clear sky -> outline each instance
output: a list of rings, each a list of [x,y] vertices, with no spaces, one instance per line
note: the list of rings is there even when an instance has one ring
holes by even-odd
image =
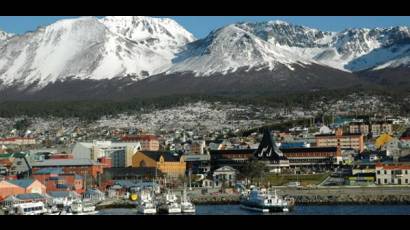
[[[282,20],[291,23],[310,27],[328,31],[340,31],[347,28],[355,28],[364,27],[368,28],[398,26],[396,25],[406,26],[410,26],[410,16],[166,16],[174,19],[197,37],[201,38],[207,35],[212,30],[231,23],[247,21],[248,22],[252,22],[274,20]],[[50,24],[60,19],[78,17],[76,16],[0,16],[0,29],[7,32],[21,34],[26,32],[35,30],[38,26]]]

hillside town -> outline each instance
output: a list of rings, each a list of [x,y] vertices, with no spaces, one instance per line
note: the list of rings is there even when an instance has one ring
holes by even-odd
[[[158,120],[142,116],[134,119],[147,124],[145,129],[132,121],[124,121],[121,125],[110,119],[101,119],[92,128],[87,124],[73,118],[52,122],[43,122],[40,128],[38,120],[25,118],[18,120],[11,126],[3,121],[0,142],[0,200],[2,208],[16,204],[37,201],[59,203],[80,197],[100,202],[105,199],[127,198],[134,187],[143,186],[155,186],[176,189],[188,188],[191,194],[234,194],[249,185],[307,188],[319,187],[408,186],[410,182],[410,123],[407,117],[389,116],[348,116],[338,115],[326,123],[324,119],[312,119],[307,126],[290,126],[283,129],[276,129],[263,126],[263,120],[254,118],[260,114],[266,114],[261,111],[251,115],[240,108],[233,108],[225,113],[208,113],[213,109],[210,105],[200,106],[196,110],[194,106],[187,109],[192,116],[182,119],[183,115],[178,115],[178,108],[172,110],[176,117],[168,117],[158,112],[154,115]],[[197,116],[217,122],[226,122],[227,126],[220,126],[214,123],[203,125]],[[247,126],[241,128],[240,119],[254,121],[246,124],[259,128],[254,130]],[[182,120],[185,124],[175,128],[175,120]],[[158,127],[159,119],[168,125]],[[233,115],[236,110],[236,119],[226,118]],[[75,127],[68,124],[78,124]]]

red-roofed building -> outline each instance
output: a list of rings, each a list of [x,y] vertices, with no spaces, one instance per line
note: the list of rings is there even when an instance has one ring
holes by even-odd
[[[33,138],[15,137],[11,137],[13,138],[0,138],[0,145],[32,145],[36,144],[36,140]]]
[[[145,134],[147,135],[126,136],[121,137],[121,141],[128,142],[139,142],[141,143],[142,151],[158,151],[159,149],[159,140],[157,136],[149,134]]]
[[[80,194],[84,192],[84,177],[80,176],[73,173],[66,173],[60,168],[46,168],[39,170],[31,176],[42,183],[46,186],[47,192],[54,191],[74,191]]]
[[[389,184],[402,185],[406,185],[410,184],[410,164],[389,164],[377,163],[376,166],[376,183],[379,184]]]

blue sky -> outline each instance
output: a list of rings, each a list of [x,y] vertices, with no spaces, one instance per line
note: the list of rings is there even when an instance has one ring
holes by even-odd
[[[201,38],[207,35],[212,30],[228,24],[244,21],[252,22],[274,20],[282,20],[291,23],[310,27],[328,31],[340,31],[347,28],[353,28],[364,27],[368,28],[383,27],[387,27],[399,25],[406,26],[410,26],[410,16],[323,16],[166,16],[174,19],[197,37]],[[30,31],[35,30],[38,26],[50,24],[60,19],[78,17],[76,16],[0,16],[0,30],[13,33],[21,34]]]

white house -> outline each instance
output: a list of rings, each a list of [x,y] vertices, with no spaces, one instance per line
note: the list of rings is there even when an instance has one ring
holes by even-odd
[[[235,169],[229,166],[224,166],[222,167],[217,169],[213,172],[213,176],[214,186],[217,187],[221,187],[223,184],[228,187],[232,187],[235,185],[238,173],[239,172]]]

